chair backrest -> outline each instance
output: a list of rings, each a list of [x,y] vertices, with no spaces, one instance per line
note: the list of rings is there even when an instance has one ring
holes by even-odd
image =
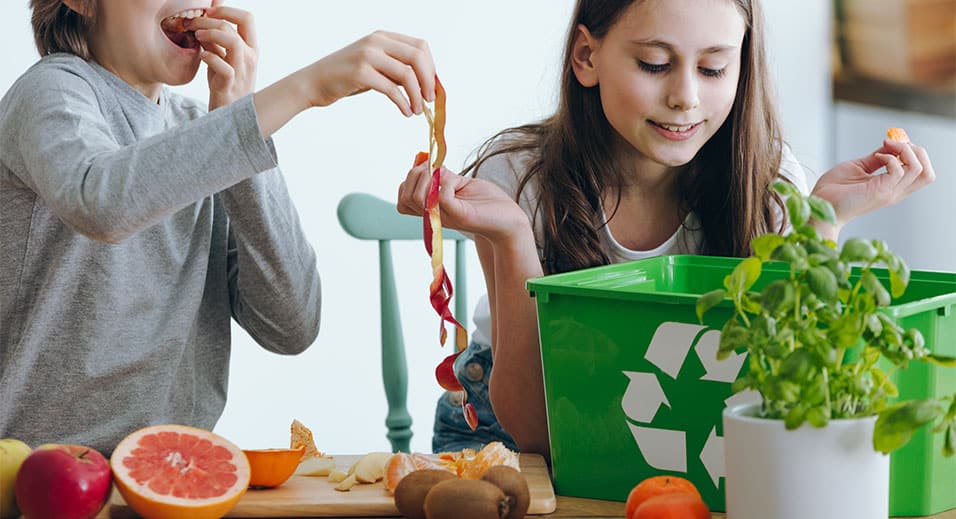
[[[378,241],[379,247],[382,375],[388,407],[386,420],[387,436],[393,452],[410,452],[411,426],[412,420],[407,408],[407,368],[390,242],[398,240],[412,240],[421,242],[423,238],[423,222],[421,217],[408,216],[398,213],[394,203],[390,203],[366,193],[353,193],[345,196],[339,203],[337,213],[340,225],[349,235],[358,239]],[[465,286],[465,245],[466,237],[456,231],[442,229],[443,240],[455,240],[455,315],[459,322],[466,323],[467,301]]]

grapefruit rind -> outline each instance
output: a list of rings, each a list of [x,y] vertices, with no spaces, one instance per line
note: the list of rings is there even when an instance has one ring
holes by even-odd
[[[130,434],[119,443],[111,456],[110,461],[116,487],[128,505],[138,514],[147,519],[214,519],[222,517],[231,510],[247,490],[251,473],[248,461],[244,453],[235,445],[218,435],[206,430],[180,425],[158,425],[144,428]],[[222,449],[230,454],[230,463],[234,464],[236,480],[228,489],[218,496],[206,498],[183,498],[155,492],[145,485],[138,482],[130,475],[130,469],[124,465],[123,460],[131,457],[133,451],[139,447],[143,438],[169,432],[196,437],[197,442],[208,442],[209,448]],[[224,451],[219,451],[219,456],[223,455]]]

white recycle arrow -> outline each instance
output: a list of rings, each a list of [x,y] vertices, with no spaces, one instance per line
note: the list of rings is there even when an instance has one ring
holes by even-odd
[[[716,435],[716,427],[714,426],[711,431],[700,454],[700,460],[713,481],[715,488],[719,488],[719,478],[726,476],[724,461],[724,438]],[[727,407],[733,407],[743,404],[760,402],[760,393],[752,390],[748,390],[733,395],[724,401]]]
[[[640,451],[649,465],[660,470],[687,472],[687,461],[685,442],[685,432],[672,430],[641,427],[628,423],[630,429],[638,446]]]
[[[711,432],[700,454],[700,459],[705,468],[713,481],[715,488],[719,488],[719,478],[725,476],[724,455],[724,442],[723,438],[716,435],[716,427],[713,427]]]
[[[649,344],[645,357],[648,361],[655,365],[672,378],[676,379],[686,357],[696,337],[705,327],[700,325],[672,322],[664,322],[656,330]]]
[[[622,409],[629,418],[639,423],[651,423],[662,404],[670,406],[656,376],[650,373],[623,371],[625,375],[629,377],[630,381],[622,398]]]
[[[735,381],[746,358],[746,353],[739,354],[733,353],[727,359],[721,360],[716,359],[719,345],[720,331],[716,330],[709,330],[701,336],[694,348],[706,372],[700,379],[730,383]]]

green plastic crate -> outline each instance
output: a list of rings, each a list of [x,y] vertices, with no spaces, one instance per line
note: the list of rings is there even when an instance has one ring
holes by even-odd
[[[632,486],[650,475],[673,474],[691,479],[712,511],[725,511],[721,413],[731,396],[730,385],[743,366],[743,356],[717,363],[714,356],[720,329],[733,310],[728,300],[707,313],[702,327],[694,314],[697,296],[719,287],[740,259],[702,256],[665,256],[532,279],[526,286],[536,296],[554,481],[558,495],[625,501]],[[903,448],[891,454],[890,515],[928,515],[956,507],[956,458],[941,457],[942,437],[925,427]],[[913,270],[907,292],[885,311],[904,327],[921,329],[930,351],[956,357],[956,274]],[[903,398],[911,399],[956,393],[956,370],[915,363],[893,375]],[[786,265],[767,264],[756,288],[788,274]],[[888,287],[888,272],[875,268],[874,272]]]

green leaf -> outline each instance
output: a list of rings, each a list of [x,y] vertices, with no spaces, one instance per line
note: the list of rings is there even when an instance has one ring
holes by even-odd
[[[813,426],[819,428],[825,427],[829,421],[829,416],[825,409],[821,406],[815,406],[808,410],[806,418],[809,423]]]
[[[761,305],[769,314],[778,314],[784,312],[788,312],[794,303],[794,297],[795,291],[789,280],[781,279],[771,283],[764,288]]]
[[[789,243],[784,243],[775,249],[771,255],[771,259],[788,263],[793,263],[801,258],[797,248],[793,245]]]
[[[806,238],[808,244],[819,242],[820,238],[819,232],[813,226],[809,225],[804,225],[795,229],[796,233]]]
[[[781,195],[786,197],[795,196],[801,196],[800,192],[794,185],[789,182],[781,180],[777,180],[772,186],[774,190]]]
[[[759,258],[762,261],[768,261],[770,258],[773,251],[785,241],[784,237],[774,233],[769,233],[760,236],[752,240],[751,245],[755,256]]]
[[[838,285],[836,277],[830,269],[822,266],[818,266],[810,268],[807,274],[807,280],[810,288],[815,295],[825,302],[830,303],[836,302],[837,298]]]
[[[836,217],[834,209],[829,202],[820,198],[811,195],[808,199],[809,205],[811,210],[811,214],[814,219],[836,225]]]
[[[701,323],[703,320],[703,315],[709,310],[718,304],[726,298],[726,291],[721,289],[716,289],[700,296],[696,303],[696,313],[699,320]]]
[[[871,375],[877,388],[880,388],[884,390],[888,396],[896,398],[899,395],[897,387],[889,378],[884,371],[877,367],[872,367],[870,370]]]
[[[903,295],[910,279],[910,271],[908,266],[904,262],[900,261],[895,268],[891,268],[889,272],[890,274],[891,289],[893,297],[897,298]]]
[[[806,406],[801,403],[794,406],[790,410],[786,415],[784,419],[786,430],[793,430],[799,428],[805,420],[806,414]]]
[[[801,197],[789,197],[785,202],[791,224],[794,228],[802,227],[809,220],[811,213],[811,208],[809,202],[805,199]]]
[[[918,429],[942,415],[945,411],[945,407],[935,399],[923,399],[904,402],[889,407],[880,413],[875,425],[873,440],[874,449],[887,454],[906,444]]]
[[[844,244],[840,256],[840,260],[851,262],[867,262],[871,261],[879,254],[870,241],[862,238],[855,237],[848,239]]]
[[[743,293],[750,289],[760,276],[762,268],[762,263],[759,258],[753,257],[749,257],[740,262],[735,268],[732,273],[730,282],[731,286],[731,292],[736,293]]]
[[[946,429],[944,437],[943,455],[946,457],[952,457],[956,451],[956,429],[952,425],[948,425]]]
[[[779,376],[792,381],[800,382],[807,377],[813,364],[810,352],[804,348],[795,350],[785,357],[778,372]]]
[[[861,279],[864,289],[873,296],[877,306],[882,307],[888,306],[891,301],[890,294],[874,274],[868,269],[861,274]]]
[[[952,357],[934,354],[929,354],[922,358],[928,362],[937,366],[948,368],[952,368],[956,367],[956,358]]]

